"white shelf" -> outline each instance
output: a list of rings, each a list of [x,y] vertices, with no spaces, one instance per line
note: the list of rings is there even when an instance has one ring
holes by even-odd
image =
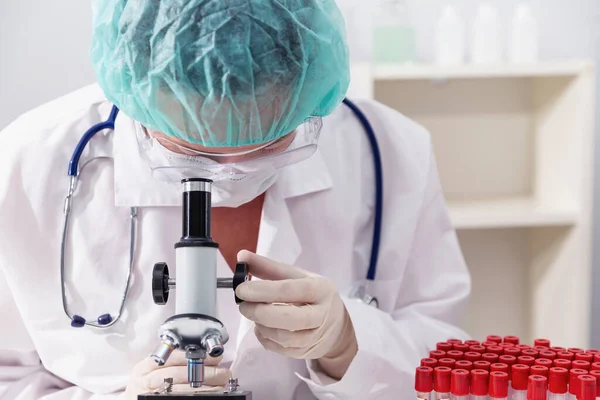
[[[448,202],[449,211],[452,222],[456,229],[478,229],[501,228],[513,228],[559,226],[567,226],[576,224],[578,220],[578,213],[564,210],[552,210],[539,205],[532,199],[522,198],[497,200],[465,202]]]
[[[388,65],[374,66],[372,70],[373,78],[377,80],[435,80],[458,79],[499,78],[576,76],[584,71],[593,67],[592,63],[585,61],[557,61],[526,65],[514,65],[510,64],[494,65],[467,65],[456,67],[443,67],[424,64],[404,65],[400,66]]]

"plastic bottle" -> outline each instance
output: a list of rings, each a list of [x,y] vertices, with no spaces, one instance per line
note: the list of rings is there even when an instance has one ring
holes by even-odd
[[[485,2],[480,5],[476,16],[473,30],[472,59],[473,63],[478,64],[496,64],[502,62],[503,58],[502,31],[498,9],[489,2]]]
[[[509,49],[509,61],[516,64],[530,63],[534,63],[538,61],[538,24],[532,8],[528,3],[525,2],[518,5],[515,10],[512,22]],[[549,347],[549,340],[547,347]]]
[[[382,3],[378,17],[375,22],[373,58],[376,64],[395,64],[412,63],[416,61],[416,30],[410,23],[407,4],[407,0],[381,0]]]
[[[465,59],[466,45],[466,37],[465,24],[458,12],[456,8],[451,5],[446,5],[443,10],[436,27],[435,38],[435,64],[443,66],[455,66],[463,64]]]

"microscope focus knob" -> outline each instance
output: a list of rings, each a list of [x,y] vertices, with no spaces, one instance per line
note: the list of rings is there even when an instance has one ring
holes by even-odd
[[[239,304],[243,302],[243,300],[239,298],[235,295],[236,290],[239,285],[247,281],[249,276],[248,273],[248,264],[244,262],[237,263],[233,279],[233,286],[234,294],[236,303]]]
[[[166,263],[156,263],[153,268],[152,281],[152,294],[155,304],[160,305],[164,305],[167,303],[169,295],[169,272],[168,267]]]

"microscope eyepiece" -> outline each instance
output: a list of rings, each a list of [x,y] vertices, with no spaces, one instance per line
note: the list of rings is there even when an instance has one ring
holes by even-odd
[[[183,193],[182,237],[175,247],[219,247],[211,238],[211,192],[212,180],[201,178],[182,179]]]

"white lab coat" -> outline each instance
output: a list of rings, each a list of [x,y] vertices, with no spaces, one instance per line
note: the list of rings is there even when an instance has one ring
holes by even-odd
[[[6,399],[97,399],[120,398],[133,366],[154,350],[158,326],[174,312],[174,297],[165,307],[152,304],[151,273],[154,262],[165,261],[174,269],[174,244],[181,235],[180,186],[154,181],[139,154],[133,129],[135,122],[121,112],[114,132],[103,132],[92,139],[79,165],[95,158],[83,169],[72,212],[69,240],[67,276],[70,311],[90,319],[118,309],[127,269],[129,249],[129,206],[140,207],[134,274],[126,309],[120,322],[112,329],[72,328],[62,310],[59,267],[64,198],[68,187],[67,164],[84,130],[107,117],[111,107],[95,84],[66,96],[22,116],[0,134],[0,267],[9,288],[0,293],[3,315],[13,315],[2,323],[2,346],[13,350],[0,352],[0,391]],[[370,293],[379,297],[380,310],[345,297],[352,286],[365,279],[372,242],[374,185],[371,150],[361,124],[344,105],[324,121],[319,150],[312,158],[284,170],[267,193],[261,220],[257,253],[326,276],[337,284],[355,328],[359,350],[343,379],[337,383],[320,372],[313,363],[286,358],[262,349],[254,334],[252,323],[240,317],[231,290],[218,291],[218,315],[231,334],[224,361],[244,388],[253,391],[255,399],[412,399],[414,369],[437,341],[464,334],[454,326],[470,290],[470,278],[446,210],[427,131],[400,114],[371,100],[358,103],[373,124],[382,153],[385,193],[382,239],[376,281],[370,285]],[[29,336],[33,344],[20,351],[10,344]],[[232,276],[222,256],[218,261],[218,276]],[[17,315],[21,316],[26,332],[21,330]]]

